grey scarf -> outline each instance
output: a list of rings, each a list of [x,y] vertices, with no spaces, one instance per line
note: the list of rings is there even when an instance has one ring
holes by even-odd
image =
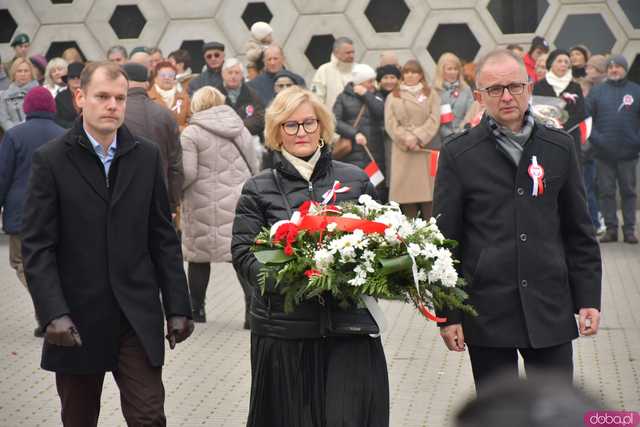
[[[530,138],[535,122],[533,117],[527,109],[524,116],[522,129],[518,132],[514,132],[509,129],[498,124],[492,117],[488,116],[488,123],[496,139],[497,144],[507,153],[516,166],[518,166],[523,152],[524,146]]]

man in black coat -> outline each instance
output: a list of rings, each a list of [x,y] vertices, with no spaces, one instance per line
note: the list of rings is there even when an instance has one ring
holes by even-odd
[[[163,166],[163,172],[167,181],[170,209],[173,215],[175,215],[181,200],[184,177],[179,127],[177,122],[170,110],[159,105],[149,98],[147,91],[148,85],[148,71],[144,65],[128,62],[123,67],[129,78],[129,88],[127,96],[127,106],[125,116],[125,124],[134,136],[144,138],[157,144],[160,149],[160,153]]]
[[[27,281],[39,318],[46,329],[41,368],[56,372],[56,383],[62,406],[62,421],[65,426],[97,426],[103,378],[106,371],[111,371],[120,389],[123,413],[128,425],[165,425],[163,386],[160,372],[164,359],[164,315],[167,319],[168,339],[171,347],[187,338],[193,330],[190,305],[179,242],[171,221],[159,150],[155,144],[133,136],[123,124],[127,93],[127,78],[119,66],[110,62],[95,62],[83,69],[80,88],[76,93],[76,102],[84,112],[70,131],[35,152],[24,212],[22,250]]]
[[[63,76],[63,80],[66,84],[67,88],[58,93],[55,98],[56,106],[56,114],[55,121],[63,128],[68,129],[72,127],[74,122],[78,116],[79,112],[74,100],[75,92],[80,86],[80,76],[85,64],[78,62],[69,64],[68,68],[67,75]]]
[[[442,337],[450,351],[463,351],[468,344],[476,389],[481,392],[488,379],[501,369],[517,375],[517,352],[522,355],[526,367],[556,368],[560,376],[570,381],[573,373],[571,341],[579,336],[574,314],[579,314],[579,333],[592,336],[598,331],[601,291],[601,264],[599,248],[586,206],[585,195],[574,142],[566,132],[536,124],[528,110],[531,88],[522,60],[508,50],[490,52],[478,65],[476,98],[487,110],[480,125],[459,135],[446,143],[441,152],[434,196],[434,212],[443,235],[460,243],[455,254],[461,262],[460,270],[468,284],[469,303],[478,311],[478,317],[472,317],[456,312],[439,313],[448,319],[440,324]]]
[[[259,136],[262,140],[265,122],[265,109],[256,92],[244,83],[243,70],[243,65],[236,58],[231,58],[226,61],[222,69],[223,86],[221,92],[226,96],[226,104],[232,107],[241,118],[251,135]]]
[[[188,88],[189,96],[192,97],[195,92],[202,87],[207,86],[212,86],[218,89],[222,88],[222,81],[221,70],[225,60],[225,45],[219,42],[211,42],[203,44],[202,53],[206,63],[206,70],[189,82]]]

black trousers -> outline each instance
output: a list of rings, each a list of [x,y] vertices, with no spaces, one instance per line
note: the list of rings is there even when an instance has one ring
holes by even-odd
[[[524,360],[525,371],[528,376],[535,375],[539,370],[548,373],[551,369],[556,373],[556,377],[565,380],[570,383],[573,381],[573,359],[572,342],[567,343],[552,347],[535,349],[531,348],[503,348],[468,345],[473,374],[477,393],[481,394],[485,386],[491,383],[496,375],[517,378],[518,374],[518,351]]]
[[[190,294],[192,310],[197,311],[205,307],[206,293],[209,282],[211,266],[210,263],[200,263],[188,262],[188,285]]]
[[[638,159],[615,161],[606,161],[598,159],[597,166],[598,187],[600,199],[600,207],[602,211],[607,228],[611,230],[618,230],[617,206],[616,199],[616,188],[619,189],[623,219],[623,234],[633,234],[635,230],[637,193],[636,184],[636,172],[638,163]]]
[[[164,405],[165,393],[161,377],[162,367],[151,367],[141,342],[131,328],[121,338],[118,366],[113,375],[120,391],[121,405],[123,414],[128,426],[147,426],[162,427],[166,426],[166,420],[164,412]],[[88,427],[97,426],[100,409],[101,395],[105,373],[81,375],[56,373],[56,385],[61,402],[62,412],[61,416],[64,427]]]

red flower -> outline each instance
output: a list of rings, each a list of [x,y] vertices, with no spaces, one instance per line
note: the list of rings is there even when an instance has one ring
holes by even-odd
[[[294,252],[292,245],[289,243],[287,243],[284,249],[284,251],[285,255],[290,256],[291,256],[295,253]]]
[[[313,201],[309,200],[307,200],[302,204],[298,210],[300,212],[301,216],[307,216],[311,207],[317,205],[317,203]]]
[[[296,240],[299,229],[295,224],[291,223],[284,223],[278,227],[273,238],[273,242],[285,242],[284,252],[287,256],[291,256],[294,254],[294,250],[292,244]]]
[[[314,276],[320,276],[321,274],[320,270],[310,269],[304,272],[304,274],[309,278],[313,277]]]

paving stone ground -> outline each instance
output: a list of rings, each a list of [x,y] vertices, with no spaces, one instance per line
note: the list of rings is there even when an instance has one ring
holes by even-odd
[[[167,393],[166,410],[169,426],[243,426],[248,408],[250,380],[249,349],[249,332],[242,330],[243,303],[242,292],[229,265],[215,264],[207,297],[209,322],[196,328],[193,336],[168,354],[164,371],[164,382]],[[457,409],[473,396],[473,386],[468,355],[446,351],[435,326],[419,316],[412,307],[398,302],[383,302],[383,307],[389,327],[383,338],[389,367],[391,400],[391,426],[420,427],[448,427]],[[590,392],[610,409],[640,410],[640,247],[619,243],[603,245],[604,281],[602,328],[598,336],[574,340],[575,383]],[[34,322],[31,301],[8,264],[8,237],[0,235],[0,427],[37,426],[60,426],[59,412],[60,407],[54,384],[54,374],[40,370],[41,340],[32,336]],[[100,427],[125,426],[120,410],[118,393],[112,378],[108,373],[103,392]]]

